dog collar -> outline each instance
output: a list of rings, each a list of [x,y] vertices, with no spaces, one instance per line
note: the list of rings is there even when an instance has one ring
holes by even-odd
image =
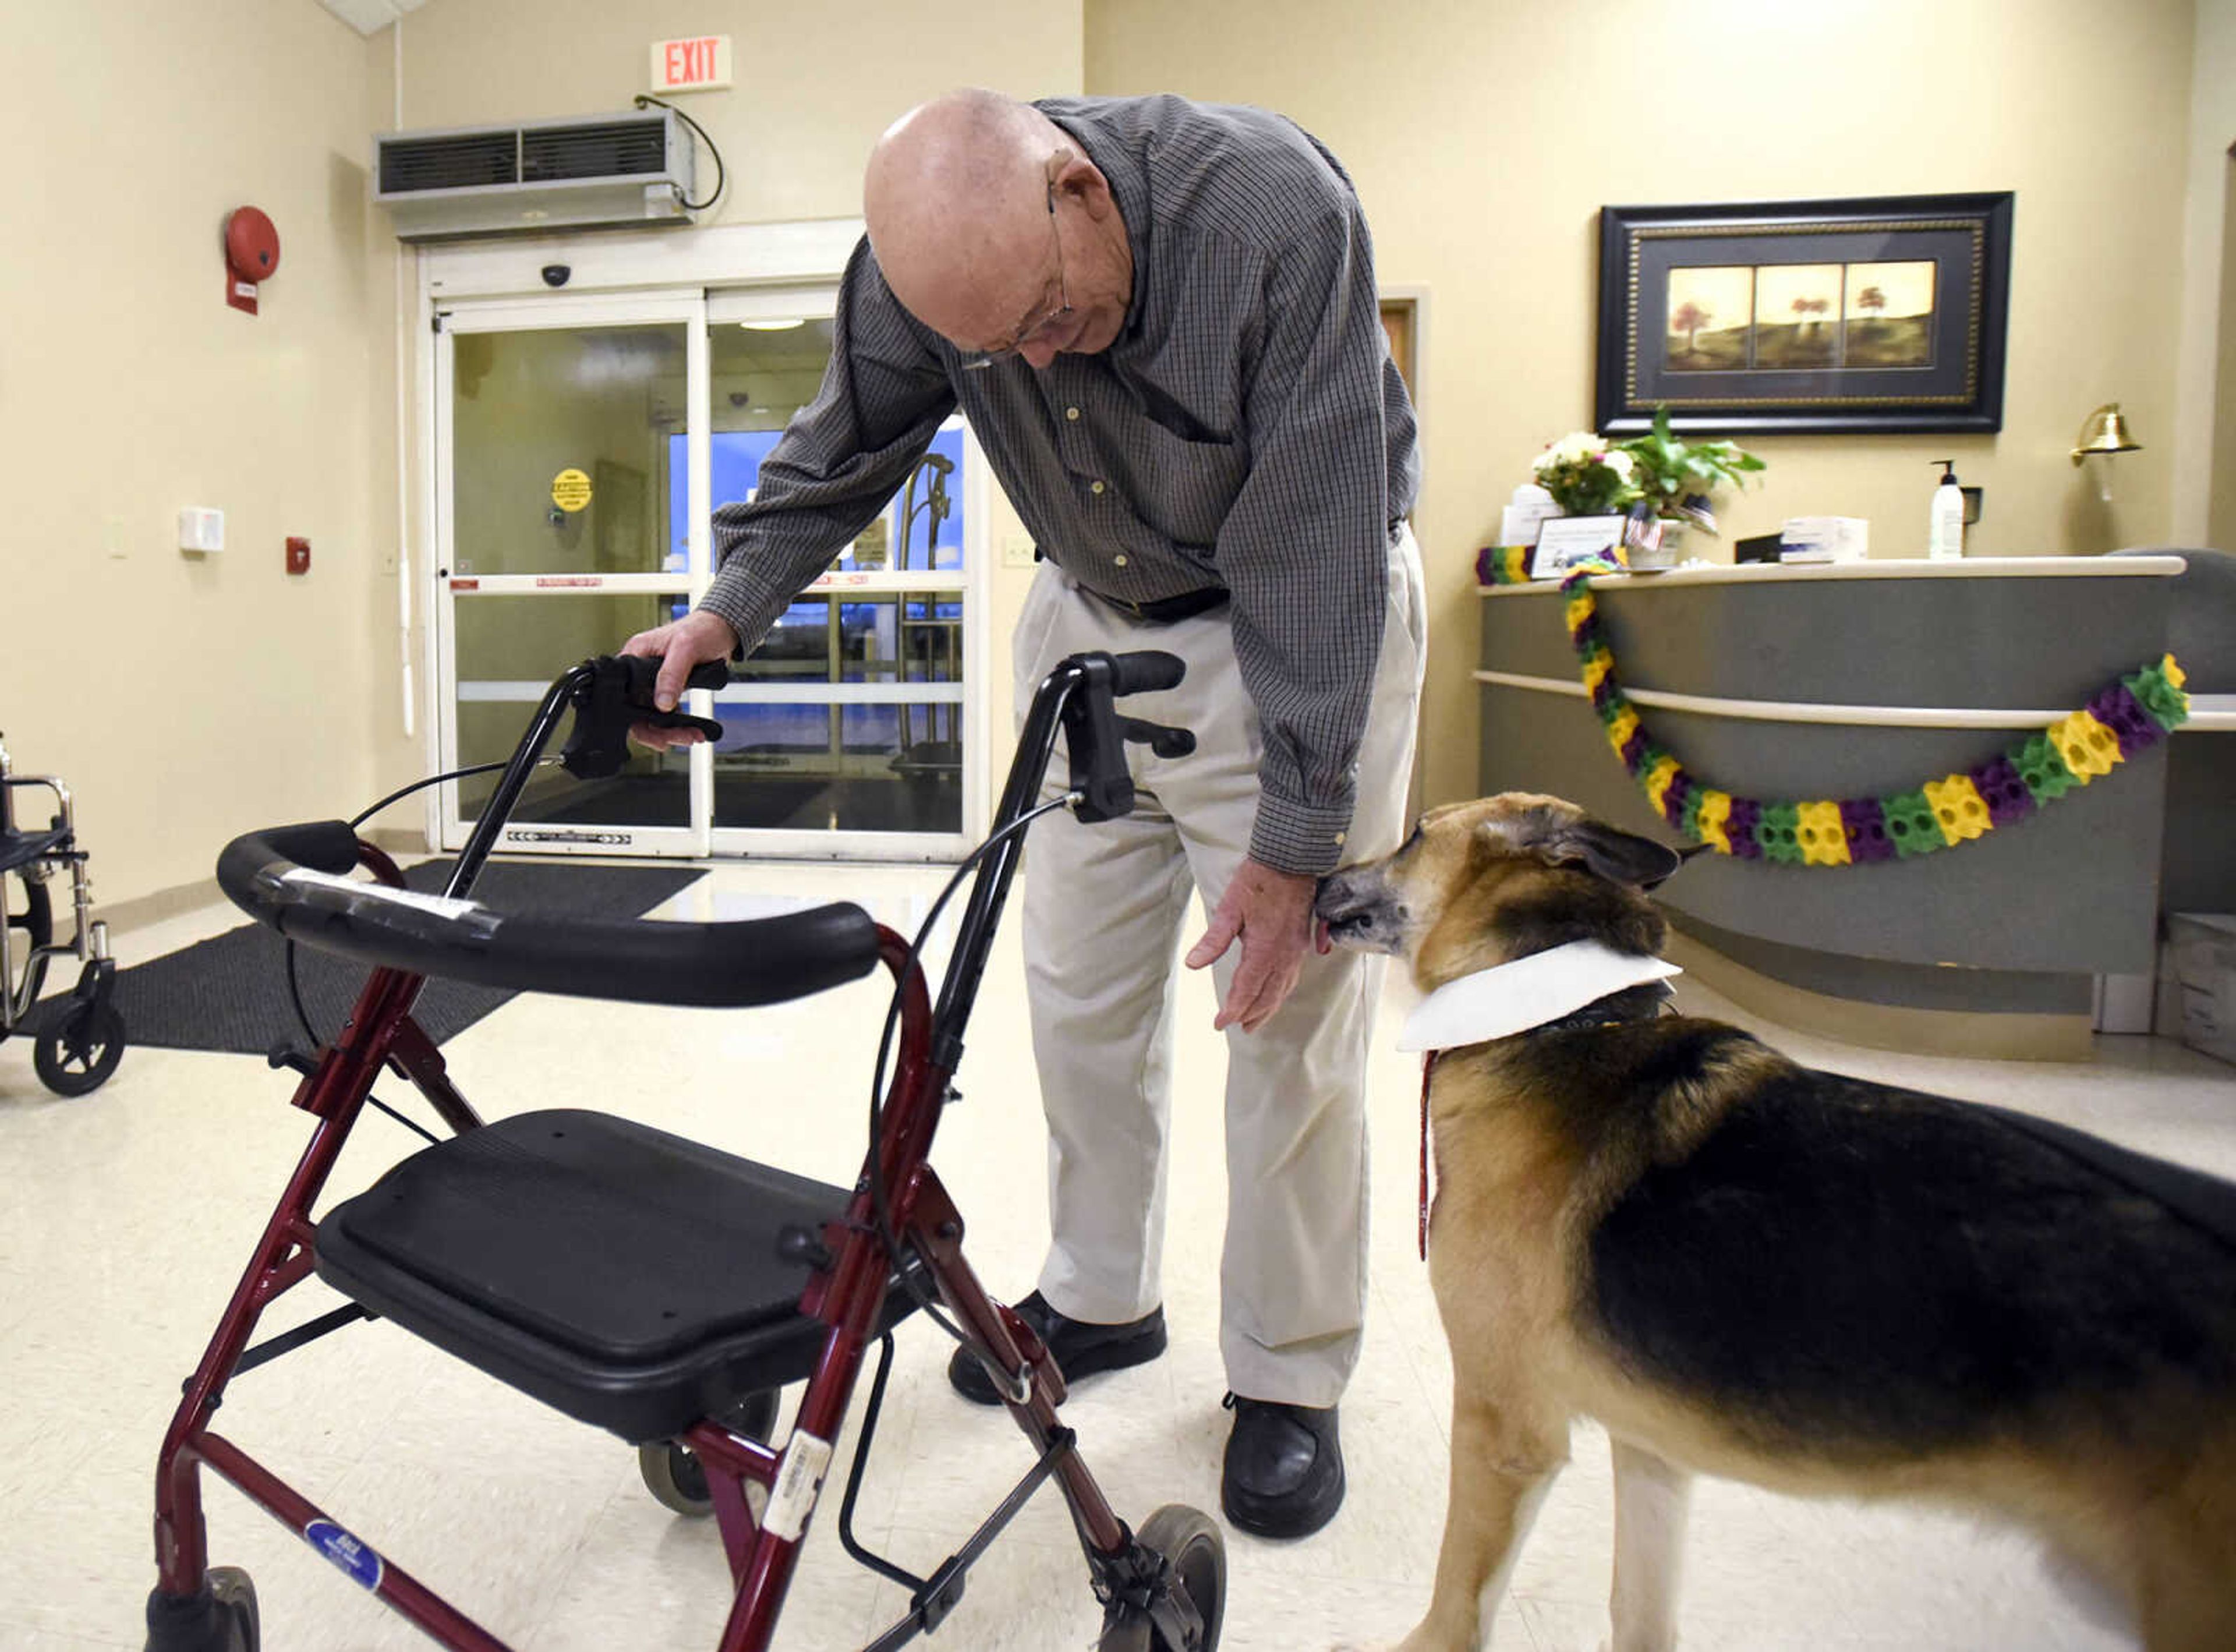
[[[1410,1015],[1398,1041],[1400,1051],[1448,1050],[1504,1038],[1553,1023],[1605,997],[1683,973],[1679,967],[1654,956],[1621,952],[1594,940],[1579,940],[1457,978],[1432,991]]]

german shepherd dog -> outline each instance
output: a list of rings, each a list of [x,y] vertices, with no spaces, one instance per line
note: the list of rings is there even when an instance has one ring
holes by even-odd
[[[1801,1068],[1733,1026],[1663,1012],[1659,984],[1623,990],[1550,1025],[1445,1050],[1434,1063],[1429,1099],[1439,1180],[1428,1261],[1455,1372],[1448,1511],[1431,1604],[1399,1652],[1457,1652],[1479,1645],[1540,1500],[1566,1458],[1571,1417],[1595,1418],[1612,1436],[1616,1497],[1612,1647],[1624,1652],[1672,1647],[1688,1475],[1707,1472],[1796,1494],[1913,1497],[2019,1521],[2122,1605],[2152,1652],[2236,1649],[2236,1187],[2024,1116]],[[1666,926],[1644,892],[1676,870],[1679,856],[1549,797],[1509,794],[1433,811],[1392,856],[1325,879],[1316,907],[1337,944],[1404,957],[1423,991],[1577,940],[1641,958],[1659,951]]]

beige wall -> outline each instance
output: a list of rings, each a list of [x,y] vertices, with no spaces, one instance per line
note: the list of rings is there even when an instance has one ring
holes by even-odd
[[[0,467],[14,505],[0,534],[0,726],[22,772],[61,772],[73,786],[102,902],[111,904],[204,880],[225,839],[253,824],[345,813],[424,769],[424,732],[404,734],[397,597],[396,360],[411,267],[365,198],[371,135],[398,125],[395,30],[365,39],[308,0],[87,0],[0,11],[0,219],[15,227],[0,273]],[[716,222],[845,216],[858,212],[859,165],[878,130],[913,102],[973,80],[1032,95],[1081,85],[1080,5],[986,0],[959,17],[891,0],[759,14],[737,7],[562,0],[432,0],[402,25],[401,125],[422,127],[618,109],[643,85],[653,39],[722,29],[736,37],[738,88],[681,100],[723,147],[732,181]],[[283,262],[254,319],[224,306],[218,234],[226,211],[246,201],[271,212],[282,236]],[[227,510],[228,550],[197,562],[175,550],[175,511],[190,503]],[[313,539],[313,572],[291,580],[281,569],[287,534]],[[1005,629],[1016,597],[1003,591],[995,624]]]
[[[369,360],[387,339],[384,296],[368,276],[363,162],[370,123],[362,41],[313,4],[206,0],[102,0],[101,3],[9,6],[0,29],[0,220],[10,230],[0,267],[0,465],[8,505],[0,520],[0,726],[22,770],[61,773],[72,785],[100,898],[109,902],[207,879],[225,838],[249,826],[334,813],[368,795],[366,571],[378,495]],[[220,234],[227,213],[247,202],[269,213],[281,236],[281,261],[254,319],[226,306]],[[176,510],[189,504],[226,510],[227,550],[198,561],[176,550]],[[312,573],[284,574],[286,536],[312,540]]]
[[[2236,239],[2236,216],[2227,210],[2225,200],[2236,185],[2230,147],[2236,142],[2236,0],[2197,0],[2190,115],[2181,321],[2183,344],[2177,366],[2177,428],[2173,433],[2172,543],[2236,548],[2236,310],[2226,295],[2236,289],[2236,262],[2228,253]]]
[[[1680,8],[1656,0],[1556,7],[1514,0],[1402,0],[1374,9],[1333,0],[1091,0],[1087,15],[1087,89],[1098,94],[1166,89],[1281,109],[1325,140],[1354,173],[1374,227],[1381,278],[1428,288],[1424,406],[1427,483],[1418,520],[1430,566],[1432,657],[1424,726],[1452,733],[1424,744],[1424,800],[1470,795],[1475,769],[1473,556],[1540,444],[1591,419],[1596,209],[1604,204],[1769,200],[2009,188],[2017,192],[2004,430],[1999,436],[1760,439],[1766,482],[1726,510],[1726,536],[1768,531],[1790,514],[1865,516],[1877,555],[1921,552],[1935,457],[1951,455],[1963,480],[1988,489],[1973,548],[1990,556],[2083,550],[2163,539],[2167,529],[2193,31],[2188,0],[2146,0],[2112,9],[2081,0],[1700,0]],[[2121,399],[2147,450],[2120,461],[2114,507],[2099,508],[2066,457],[2090,407]]]
[[[1868,515],[1881,555],[1921,538],[1932,458],[1948,451],[1989,497],[1976,547],[1996,555],[2159,540],[2203,485],[2176,454],[2199,381],[2176,379],[2222,272],[2203,254],[2194,161],[2213,99],[2229,95],[2233,1],[2152,0],[2113,10],[2064,0],[1790,3],[1615,0],[1586,9],[1493,0],[1233,0],[1214,8],[1164,0],[988,0],[953,12],[881,0],[773,15],[651,0],[432,0],[402,24],[400,124],[422,127],[616,109],[641,87],[651,40],[719,29],[737,41],[739,87],[682,101],[721,143],[733,177],[717,221],[852,215],[866,148],[894,113],[950,85],[977,81],[1018,93],[1168,89],[1280,107],[1327,138],[1355,171],[1374,220],[1384,280],[1427,288],[1424,397],[1435,646],[1427,775],[1435,797],[1472,789],[1472,556],[1537,445],[1590,417],[1594,212],[1601,204],[2013,188],[2019,192],[2006,430],[1997,438],[1762,441],[1769,482],[1726,512],[1739,534],[1805,511]],[[365,41],[307,0],[91,0],[0,16],[0,208],[16,236],[0,267],[0,464],[16,507],[0,534],[0,721],[22,766],[70,779],[104,901],[201,880],[225,837],[249,824],[345,811],[423,768],[424,739],[404,736],[396,613],[395,365],[408,263],[364,200],[370,134],[399,123],[394,30]],[[254,320],[223,306],[217,234],[226,210],[251,201],[276,217],[285,259]],[[2120,465],[2117,506],[2100,512],[2063,457],[2083,413],[2120,398],[2147,447]],[[175,510],[190,503],[225,508],[231,550],[198,563],[174,549]],[[1025,575],[996,571],[996,681]],[[289,580],[280,551],[287,533],[313,538],[314,572]]]

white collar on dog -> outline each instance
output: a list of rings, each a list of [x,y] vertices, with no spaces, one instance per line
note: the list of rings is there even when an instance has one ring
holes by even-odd
[[[1455,979],[1432,991],[1408,1017],[1397,1046],[1402,1051],[1439,1050],[1501,1039],[1549,1023],[1613,993],[1681,974],[1680,968],[1657,957],[1619,952],[1597,941],[1579,940]]]

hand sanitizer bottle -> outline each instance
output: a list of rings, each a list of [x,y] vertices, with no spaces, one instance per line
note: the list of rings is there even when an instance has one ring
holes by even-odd
[[[1963,550],[1964,498],[1951,459],[1931,461],[1943,468],[1943,475],[1933,493],[1930,516],[1929,558],[1934,560],[1960,559]]]

